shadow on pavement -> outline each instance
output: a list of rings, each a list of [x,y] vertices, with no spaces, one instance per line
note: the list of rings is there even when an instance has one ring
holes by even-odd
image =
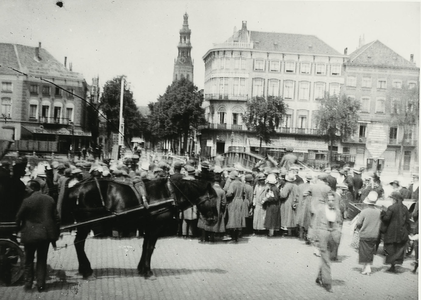
[[[222,274],[226,274],[228,271],[220,269],[184,269],[186,268],[178,269],[161,269],[157,268],[159,269],[152,269],[152,270],[157,277],[164,276],[187,275],[198,272],[213,273]]]

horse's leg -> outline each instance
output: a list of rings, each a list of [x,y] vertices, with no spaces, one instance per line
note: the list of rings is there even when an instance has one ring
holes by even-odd
[[[145,234],[143,245],[142,255],[140,261],[138,265],[138,270],[140,275],[145,277],[146,278],[153,276],[153,272],[151,270],[151,259],[158,237],[155,235]]]
[[[79,273],[85,278],[86,278],[92,275],[93,271],[89,260],[85,252],[85,242],[88,235],[90,231],[90,227],[78,227],[77,232],[74,243],[76,251],[79,264]]]

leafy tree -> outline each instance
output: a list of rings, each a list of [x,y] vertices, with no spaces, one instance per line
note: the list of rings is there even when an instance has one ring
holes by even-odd
[[[346,140],[355,133],[358,127],[358,118],[359,120],[358,112],[360,108],[360,103],[356,100],[343,95],[339,97],[335,95],[331,96],[327,93],[325,93],[325,97],[320,100],[320,107],[316,119],[320,130],[325,133],[325,138],[330,144],[329,150],[330,162],[332,162],[333,143],[337,140]]]
[[[99,106],[101,110],[105,115],[107,120],[107,133],[109,137],[112,132],[118,133],[119,129],[119,117],[120,103],[121,83],[122,77],[118,76],[111,80],[110,80],[105,83],[103,93],[101,97]],[[128,87],[126,81],[124,84],[123,105],[124,131],[125,141],[127,145],[131,145],[129,143],[132,137],[138,136],[143,129],[142,126],[142,116],[137,107],[133,98],[133,94]]]
[[[391,119],[390,124],[401,129],[401,136],[399,162],[398,169],[398,173],[402,175],[403,167],[403,162],[404,152],[406,148],[407,142],[406,140],[412,140],[412,135],[415,134],[415,128],[419,127],[419,87],[410,89],[407,85],[401,88],[403,89],[393,89],[390,94],[391,102]],[[418,145],[416,143],[416,150],[418,149]],[[418,153],[418,150],[413,152]]]
[[[248,129],[255,132],[260,141],[260,150],[263,141],[267,144],[271,142],[270,137],[276,132],[275,130],[279,125],[283,118],[285,114],[287,107],[282,98],[270,96],[266,99],[262,97],[256,97],[246,103],[247,108],[244,117],[245,123]]]
[[[203,99],[203,95],[192,82],[184,78],[173,82],[166,90],[164,94],[158,97],[157,102],[153,103],[149,103],[149,108],[151,112],[149,122],[149,128],[152,134],[158,139],[166,139],[177,140],[183,137],[183,151],[185,152],[187,148],[187,142],[189,134],[192,129],[196,129],[200,125],[205,124],[204,111],[202,107]]]

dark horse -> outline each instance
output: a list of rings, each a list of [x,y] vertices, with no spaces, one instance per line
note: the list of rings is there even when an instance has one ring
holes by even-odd
[[[169,225],[173,223],[173,219],[177,217],[179,211],[195,204],[202,216],[209,225],[215,224],[217,215],[216,204],[216,194],[209,182],[195,180],[191,181],[183,180],[171,181],[165,177],[145,182],[149,206],[147,210],[140,205],[135,193],[130,185],[123,184],[112,180],[102,179],[87,181],[70,188],[61,208],[62,224],[87,221],[96,219],[105,220],[101,222],[95,222],[95,226],[99,223],[107,226],[107,216],[117,216],[110,219],[115,227],[122,223],[135,226],[140,225],[144,230],[143,250],[138,267],[139,274],[145,277],[153,276],[151,269],[151,258],[158,238],[163,235]],[[77,226],[77,233],[74,241],[79,264],[79,272],[85,277],[92,275],[93,271],[84,249],[86,238],[93,227],[94,223],[85,222],[83,226]],[[140,209],[131,212],[129,210],[139,208]],[[170,200],[175,196],[174,201]]]

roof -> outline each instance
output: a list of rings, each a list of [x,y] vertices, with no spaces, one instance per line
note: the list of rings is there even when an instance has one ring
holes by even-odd
[[[393,68],[399,68],[420,69],[414,64],[407,60],[379,41],[376,40],[361,47],[349,55],[348,65],[363,66],[373,66]]]
[[[62,77],[67,79],[72,78],[76,80],[83,80],[82,74],[71,71],[64,67],[64,65],[55,59],[46,49],[39,47],[39,60],[36,53],[38,47],[32,47],[18,44],[0,43],[0,74],[7,75],[16,75],[16,72],[9,68],[10,67],[30,75],[39,76],[58,77]]]
[[[286,33],[251,31],[247,30],[246,23],[243,21],[243,28],[237,31],[227,40],[222,44],[217,46],[231,45],[234,43],[245,45],[246,48],[250,48],[255,50],[270,51],[288,53],[308,54],[313,55],[346,56],[334,49],[316,36],[310,35]]]
[[[275,51],[293,53],[311,54],[328,55],[343,55],[328,45],[316,36],[312,35],[267,32],[250,31],[251,36],[251,40],[254,44],[254,49],[269,51]]]

